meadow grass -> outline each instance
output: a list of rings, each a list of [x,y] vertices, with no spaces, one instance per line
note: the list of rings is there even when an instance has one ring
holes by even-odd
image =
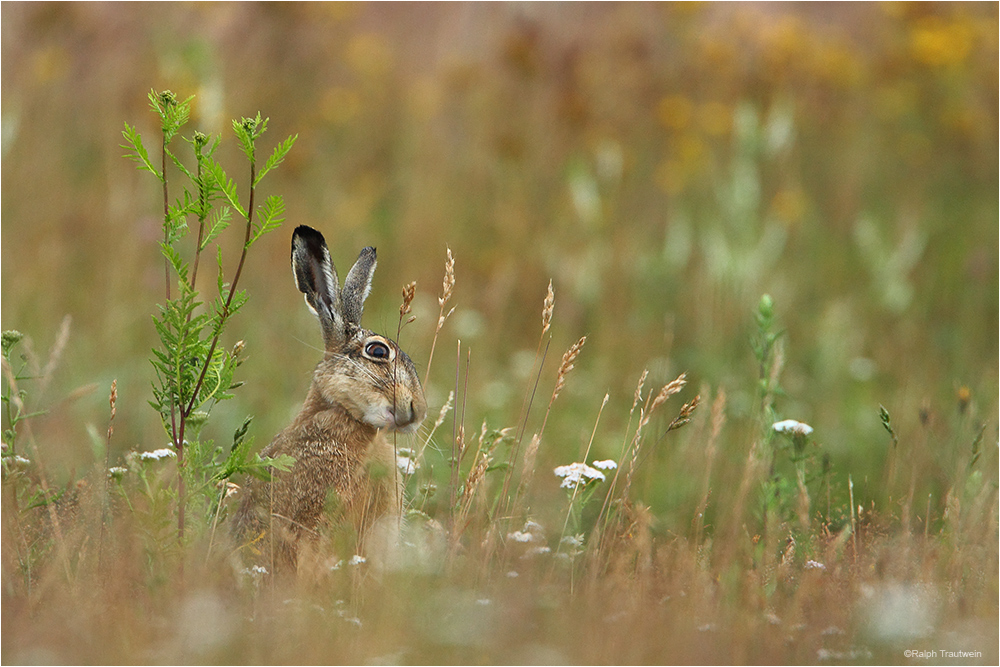
[[[3,328],[29,334],[4,337],[4,434],[2,512],[2,662],[7,663],[922,663],[996,664],[998,607],[997,13],[996,4],[767,5],[755,4],[424,5],[417,14],[389,5],[159,3],[134,5],[3,3]],[[261,240],[239,279],[251,297],[218,346],[240,351],[242,387],[213,413],[198,442],[207,456],[237,440],[257,451],[296,414],[321,351],[316,327],[288,277],[288,231],[298,223],[321,229],[342,269],[352,248],[378,245],[380,265],[365,325],[397,336],[422,373],[430,413],[419,434],[395,439],[406,487],[406,546],[390,572],[355,558],[356,535],[329,520],[316,557],[290,582],[233,566],[227,523],[243,480],[207,488],[178,543],[177,462],[151,400],[149,350],[158,343],[150,318],[163,296],[158,187],[135,173],[118,148],[122,120],[152,137],[143,94],[151,84],[196,98],[191,124],[209,133],[229,132],[221,119],[263,111],[277,136],[303,137],[265,187],[285,196],[289,225]],[[229,133],[217,156],[228,165],[241,159]],[[211,294],[215,276],[203,265],[194,283]],[[219,237],[226,258],[241,254],[236,242]]]
[[[299,663],[906,663],[903,650],[969,651],[968,662],[990,663],[996,655],[997,488],[995,448],[982,446],[986,425],[963,393],[939,424],[924,424],[916,440],[900,440],[885,407],[881,417],[894,453],[879,498],[856,504],[853,476],[840,490],[820,461],[821,440],[797,421],[774,426],[769,407],[780,392],[781,345],[762,355],[761,411],[744,425],[727,420],[726,392],[706,386],[681,406],[670,397],[687,393],[684,374],[657,389],[642,371],[621,433],[603,436],[621,443],[614,459],[598,462],[591,456],[609,394],[584,419],[579,461],[551,469],[537,460],[549,441],[573,436],[546,428],[586,349],[584,337],[568,348],[552,377],[541,362],[517,412],[496,428],[468,411],[468,360],[458,350],[454,391],[434,422],[426,424],[401,460],[408,487],[403,546],[388,569],[378,569],[354,553],[351,528],[326,523],[314,558],[302,563],[295,578],[276,578],[234,560],[234,543],[207,521],[180,543],[171,525],[177,509],[173,450],[135,453],[110,471],[104,457],[57,494],[47,482],[39,449],[23,419],[12,424],[26,431],[17,457],[4,450],[4,651],[6,662]],[[659,516],[643,497],[645,470],[663,449],[669,451],[670,512]],[[27,376],[16,372],[16,343],[5,351],[4,372],[14,410],[22,410]],[[220,494],[216,517],[234,510],[240,490],[228,484]],[[554,295],[550,289],[542,307],[543,340],[553,324]],[[106,439],[113,439],[117,388],[111,385]],[[450,252],[443,293],[455,288],[455,264]],[[531,422],[539,425],[520,457],[517,443]],[[745,457],[718,457],[721,444],[745,449]],[[549,385],[552,393],[544,410],[530,399]],[[36,382],[41,385],[57,362],[55,350]],[[927,451],[943,437],[953,451]],[[407,285],[400,321],[413,297]],[[443,342],[439,324],[430,347]],[[451,418],[452,436],[439,432]],[[775,310],[767,298],[760,310]]]

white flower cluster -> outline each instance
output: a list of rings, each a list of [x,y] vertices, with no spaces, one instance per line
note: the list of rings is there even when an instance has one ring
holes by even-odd
[[[414,449],[410,448],[398,448],[396,462],[397,466],[404,475],[412,475],[416,470],[420,468],[420,465],[416,458],[416,453]]]
[[[554,469],[554,474],[559,477],[563,478],[561,488],[573,489],[580,486],[584,486],[592,480],[604,481],[606,479],[604,473],[584,463],[577,462],[567,465],[559,466]]]
[[[792,435],[810,436],[813,432],[813,428],[807,424],[795,420],[790,419],[773,423],[774,432]]]
[[[350,566],[357,566],[367,562],[366,558],[358,554],[356,554],[348,560],[346,564]],[[329,566],[329,570],[340,570],[346,562],[342,560],[337,560],[336,563]]]
[[[162,448],[151,451],[140,452],[138,457],[142,460],[147,461],[160,460],[176,456],[176,453],[172,449]]]
[[[522,530],[516,530],[507,534],[507,538],[515,542],[523,543],[540,542],[544,541],[544,530],[542,526],[533,520],[527,520]]]
[[[535,539],[535,536],[530,533],[517,530],[507,534],[508,539],[510,539],[516,542],[524,543],[531,542]]]

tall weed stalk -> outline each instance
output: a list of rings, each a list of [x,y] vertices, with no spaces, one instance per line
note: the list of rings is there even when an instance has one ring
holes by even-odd
[[[235,433],[228,455],[199,438],[214,405],[233,396],[231,392],[242,384],[234,379],[244,346],[241,340],[230,350],[221,349],[220,342],[232,317],[245,305],[249,295],[238,287],[251,248],[265,234],[280,227],[285,209],[281,196],[268,196],[261,205],[257,205],[259,183],[270,171],[280,165],[298,138],[293,134],[275,148],[262,166],[257,163],[257,142],[266,131],[268,120],[260,115],[233,121],[233,130],[249,166],[246,206],[240,198],[237,185],[214,157],[222,139],[196,131],[184,140],[190,146],[193,168],[172,151],[170,146],[190,117],[192,97],[182,101],[170,91],[149,92],[150,107],[161,122],[161,153],[158,167],[154,165],[137,129],[125,123],[123,147],[141,170],[150,172],[161,182],[163,197],[163,239],[160,245],[166,266],[165,300],[153,320],[160,342],[151,359],[155,374],[151,405],[157,410],[177,458],[178,473],[176,486],[177,536],[179,543],[185,543],[189,487],[199,497],[199,509],[217,507],[213,485],[240,471],[263,475],[268,461],[250,458],[249,418]],[[196,282],[203,253],[228,228],[235,214],[244,221],[242,249],[230,282],[226,280],[221,246],[216,244],[217,275],[215,292],[209,305],[203,302]],[[180,194],[171,204],[170,187],[174,173],[186,179]],[[197,222],[197,240],[187,241],[189,219]]]

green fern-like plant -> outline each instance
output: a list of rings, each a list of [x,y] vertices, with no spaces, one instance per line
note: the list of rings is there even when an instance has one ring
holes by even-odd
[[[245,206],[235,183],[214,156],[222,140],[197,131],[184,139],[193,153],[193,166],[188,166],[169,146],[190,118],[191,97],[181,101],[171,91],[149,93],[150,107],[159,118],[162,138],[159,167],[155,165],[137,129],[125,123],[123,147],[139,169],[154,174],[163,186],[163,239],[160,244],[165,263],[165,299],[152,319],[160,341],[151,358],[155,376],[150,404],[158,413],[177,458],[177,532],[179,541],[184,544],[188,505],[197,502],[198,515],[216,525],[221,504],[214,502],[216,485],[232,475],[243,473],[266,475],[267,468],[287,469],[292,461],[287,456],[277,460],[248,455],[252,438],[247,437],[250,418],[237,431],[228,452],[199,438],[215,404],[233,397],[232,391],[242,384],[234,378],[244,343],[226,351],[219,343],[225,329],[249,298],[246,292],[237,288],[251,247],[265,234],[278,228],[283,220],[284,202],[280,196],[268,196],[260,207],[255,204],[259,183],[268,172],[280,165],[296,141],[296,134],[277,145],[259,172],[257,168],[257,142],[266,131],[268,119],[259,116],[232,121],[234,133],[249,163],[249,191]],[[244,221],[244,238],[241,253],[231,280],[227,281],[221,246],[216,251],[217,274],[215,295],[206,303],[196,285],[203,252],[230,226],[235,211]],[[171,202],[168,163],[186,180],[179,196]],[[192,244],[186,239],[194,222],[197,227],[197,239]]]

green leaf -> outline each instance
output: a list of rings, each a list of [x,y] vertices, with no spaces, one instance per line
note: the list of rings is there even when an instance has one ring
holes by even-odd
[[[136,128],[131,126],[126,121],[125,128],[122,133],[128,144],[123,144],[119,146],[131,152],[124,156],[138,163],[136,167],[140,170],[145,170],[150,172],[162,182],[163,176],[153,165],[143,144],[141,137]]]
[[[205,163],[206,170],[217,185],[230,205],[244,217],[246,217],[246,212],[240,203],[237,193],[237,187],[235,181],[229,178],[219,163],[212,160]]]
[[[253,419],[253,416],[247,416],[247,417],[241,426],[237,428],[234,433],[231,451],[235,451],[245,442],[249,427]]]
[[[279,228],[284,219],[285,206],[282,197],[278,196],[269,196],[266,200],[263,206],[259,208],[260,213],[259,220],[255,225],[254,231],[247,243],[247,249],[251,246],[264,234]]]
[[[269,171],[277,167],[281,163],[298,138],[298,134],[287,137],[287,139],[276,147],[255,179],[253,184],[255,187]]]
[[[229,226],[232,214],[232,210],[229,206],[224,206],[219,210],[215,211],[212,215],[212,222],[209,230],[199,247],[199,251],[203,250]]]
[[[171,245],[160,241],[161,252],[168,261],[181,281],[186,281],[188,273],[187,265],[177,250]]]

